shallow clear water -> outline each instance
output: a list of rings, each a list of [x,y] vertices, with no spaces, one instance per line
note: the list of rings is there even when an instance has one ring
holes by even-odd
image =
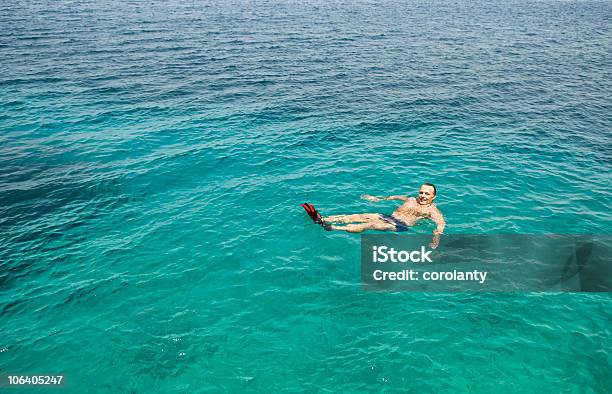
[[[611,233],[611,1],[339,3],[313,2],[103,2],[71,1],[28,3],[9,1],[0,6],[0,306],[0,371],[19,373],[66,372],[70,391],[190,392],[204,390],[386,390],[490,392],[610,392],[612,304],[609,294],[422,294],[361,292],[359,280],[359,236],[325,232],[311,223],[298,204],[309,200],[324,213],[390,212],[395,205],[359,200],[360,194],[412,194],[424,180],[438,185],[438,203],[452,233]],[[429,232],[433,226],[424,223],[414,231]]]

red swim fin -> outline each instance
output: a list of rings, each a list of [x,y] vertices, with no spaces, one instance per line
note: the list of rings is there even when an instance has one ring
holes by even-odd
[[[314,223],[322,225],[325,230],[331,230],[330,225],[324,221],[322,217],[319,212],[318,212],[314,206],[308,203],[301,204],[301,205],[304,209],[306,212],[314,222]]]
[[[320,215],[313,206],[307,203],[303,203],[305,204],[301,204],[301,205],[304,209],[306,212],[315,223],[320,224],[322,220]]]

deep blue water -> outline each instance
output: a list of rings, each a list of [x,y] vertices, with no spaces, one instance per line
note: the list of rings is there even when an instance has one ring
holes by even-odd
[[[612,46],[610,1],[206,2],[6,1],[0,7],[0,371],[22,374],[64,372],[71,392],[325,391],[504,392],[611,392],[610,294],[461,294],[365,293],[360,288],[358,235],[325,232],[313,225],[298,204],[309,200],[325,213],[390,212],[395,204],[360,200],[360,194],[413,194],[425,180],[438,185],[437,203],[447,219],[447,233],[554,233],[609,234],[611,229]],[[414,232],[431,232],[432,224],[422,224]]]

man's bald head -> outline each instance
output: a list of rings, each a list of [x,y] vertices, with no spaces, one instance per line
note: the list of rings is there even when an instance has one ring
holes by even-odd
[[[417,198],[417,202],[422,205],[431,205],[436,196],[437,191],[435,186],[431,183],[423,183],[419,190],[419,197]]]

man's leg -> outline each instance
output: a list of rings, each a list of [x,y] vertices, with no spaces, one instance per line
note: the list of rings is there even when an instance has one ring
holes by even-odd
[[[323,218],[323,220],[329,223],[360,223],[376,221],[380,220],[380,214],[365,213],[363,214],[337,215],[333,215],[329,216]]]
[[[343,226],[331,225],[330,228],[332,230],[336,230],[345,231],[353,233],[359,233],[368,230],[391,231],[396,231],[396,225],[378,219],[367,222],[356,224],[350,224]]]

